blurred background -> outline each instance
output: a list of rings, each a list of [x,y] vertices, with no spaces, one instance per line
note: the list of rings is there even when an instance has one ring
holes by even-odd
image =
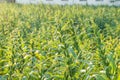
[[[0,2],[10,2],[14,3],[27,4],[37,4],[41,3],[46,4],[61,4],[59,5],[70,4],[68,5],[76,4],[87,5],[85,4],[92,5],[113,5],[120,6],[120,0],[0,0]]]

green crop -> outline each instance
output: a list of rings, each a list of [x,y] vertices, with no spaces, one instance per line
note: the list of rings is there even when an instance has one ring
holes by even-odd
[[[31,5],[9,4],[0,4],[0,80],[120,80],[120,8],[113,6],[91,6],[69,5],[60,6],[58,5],[46,5],[42,4],[40,5]]]

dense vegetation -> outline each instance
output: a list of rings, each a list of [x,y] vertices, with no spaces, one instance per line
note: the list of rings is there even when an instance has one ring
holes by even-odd
[[[98,6],[99,7],[91,6],[85,6],[75,5],[71,6],[65,5],[67,6],[49,5],[28,5],[6,4],[0,4],[0,80],[120,80],[120,8],[116,7]]]

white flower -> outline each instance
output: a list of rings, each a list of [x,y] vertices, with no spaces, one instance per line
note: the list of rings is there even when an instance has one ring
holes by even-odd
[[[87,70],[83,69],[79,71],[82,73],[85,73],[86,71]]]
[[[92,65],[94,63],[90,62],[89,61],[89,65]]]
[[[37,50],[36,49],[35,53],[39,53],[41,51]]]
[[[103,70],[101,71],[99,72],[101,73],[105,73],[107,72]]]

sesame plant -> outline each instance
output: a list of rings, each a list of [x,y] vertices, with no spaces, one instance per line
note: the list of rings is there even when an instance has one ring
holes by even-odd
[[[0,80],[120,80],[120,23],[120,8],[113,6],[96,6],[64,5],[46,5],[42,4],[38,5],[30,5],[10,4],[4,3],[6,4],[0,4]]]

